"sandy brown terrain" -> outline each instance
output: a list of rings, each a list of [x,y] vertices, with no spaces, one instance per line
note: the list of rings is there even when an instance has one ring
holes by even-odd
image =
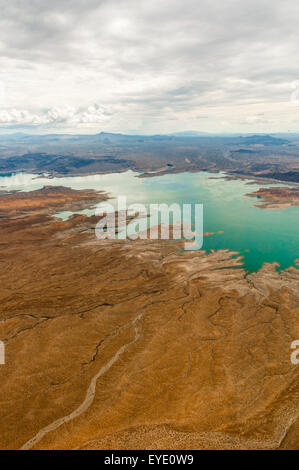
[[[293,206],[299,206],[299,188],[277,187],[270,187],[268,188],[261,188],[254,192],[247,194],[247,196],[251,197],[255,197],[261,199],[261,204],[257,204],[256,207],[261,208],[274,209],[278,209],[287,208]]]
[[[223,250],[207,254],[202,251],[181,251],[179,242],[137,240],[132,242],[95,239],[96,218],[76,215],[63,222],[45,213],[45,207],[61,208],[79,204],[81,208],[91,202],[84,191],[71,195],[70,190],[59,189],[60,202],[47,190],[25,194],[17,193],[0,199],[0,263],[0,297],[1,301],[0,338],[5,342],[6,364],[0,366],[1,387],[0,392],[0,449],[11,449],[262,449],[299,448],[298,409],[298,367],[290,362],[291,342],[299,337],[299,271],[293,267],[277,273],[274,265],[265,265],[259,272],[247,275],[235,253]]]
[[[11,216],[32,213],[38,214],[36,213],[52,214],[60,210],[68,210],[77,211],[94,205],[98,202],[106,199],[108,195],[104,192],[91,190],[75,190],[70,188],[57,186],[46,186],[39,190],[29,192],[7,193],[3,191],[0,195],[0,216],[7,215]]]

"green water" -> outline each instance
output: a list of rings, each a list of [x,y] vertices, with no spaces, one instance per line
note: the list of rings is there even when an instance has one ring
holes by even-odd
[[[43,176],[31,175],[22,173],[0,177],[0,189],[28,191],[41,188],[45,185],[58,185],[71,187],[75,189],[88,189],[105,190],[113,196],[127,196],[127,203],[142,203],[146,205],[152,203],[202,203],[204,207],[204,231],[215,232],[215,235],[204,238],[203,250],[226,248],[240,252],[244,259],[244,265],[250,272],[259,269],[264,262],[278,262],[282,269],[294,264],[294,260],[299,257],[299,208],[290,208],[282,210],[259,209],[253,205],[259,203],[258,199],[246,197],[245,194],[256,190],[262,185],[252,184],[242,180],[228,181],[221,178],[221,174],[215,175],[207,172],[197,173],[184,173],[146,178],[138,178],[136,173],[130,171],[123,173],[104,175],[92,175],[81,177],[48,178]],[[56,215],[64,219],[72,213],[64,212]],[[81,211],[86,214],[94,213],[93,209]],[[218,231],[224,231],[217,235]]]

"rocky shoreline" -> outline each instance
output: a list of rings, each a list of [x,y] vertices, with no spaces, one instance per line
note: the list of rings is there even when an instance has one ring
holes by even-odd
[[[247,196],[260,199],[261,203],[256,205],[256,207],[264,209],[282,209],[294,206],[299,207],[299,188],[277,187],[271,187],[269,188],[261,188],[255,192],[246,194]]]

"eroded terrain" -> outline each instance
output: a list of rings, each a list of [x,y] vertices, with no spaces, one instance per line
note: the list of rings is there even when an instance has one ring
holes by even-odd
[[[138,240],[130,242],[97,239],[93,233],[97,218],[76,215],[64,222],[48,214],[67,207],[84,207],[94,202],[95,193],[81,191],[72,196],[70,190],[59,188],[57,198],[49,189],[28,193],[16,193],[0,198],[0,249],[1,253],[0,290],[1,302],[0,339],[5,342],[6,364],[0,366],[1,387],[0,394],[0,448],[5,449],[147,449],[260,449],[297,448],[299,443],[298,422],[298,367],[290,362],[291,342],[299,337],[299,271],[294,267],[277,272],[274,265],[266,265],[256,273],[247,275],[237,254],[222,250],[208,254],[202,251],[182,251],[180,242]]]
[[[256,197],[261,200],[261,203],[255,206],[261,208],[274,209],[280,209],[287,208],[293,206],[299,206],[299,188],[277,187],[271,187],[269,188],[261,188],[255,192],[247,194],[247,196],[252,197]]]

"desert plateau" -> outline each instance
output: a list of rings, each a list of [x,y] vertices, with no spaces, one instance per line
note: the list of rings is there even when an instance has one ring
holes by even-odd
[[[89,205],[96,194],[59,187],[0,197],[1,233],[1,338],[5,340],[6,365],[0,367],[1,383],[1,418],[6,421],[0,432],[0,444],[2,449],[173,449],[293,449],[298,443],[298,370],[290,361],[290,343],[299,336],[298,323],[299,273],[295,266],[277,272],[273,264],[264,265],[258,272],[249,274],[243,269],[240,258],[228,250],[187,252],[178,250],[179,243],[163,240],[143,241],[97,240],[94,236],[95,217],[75,215],[64,222],[50,215],[52,208]]]

